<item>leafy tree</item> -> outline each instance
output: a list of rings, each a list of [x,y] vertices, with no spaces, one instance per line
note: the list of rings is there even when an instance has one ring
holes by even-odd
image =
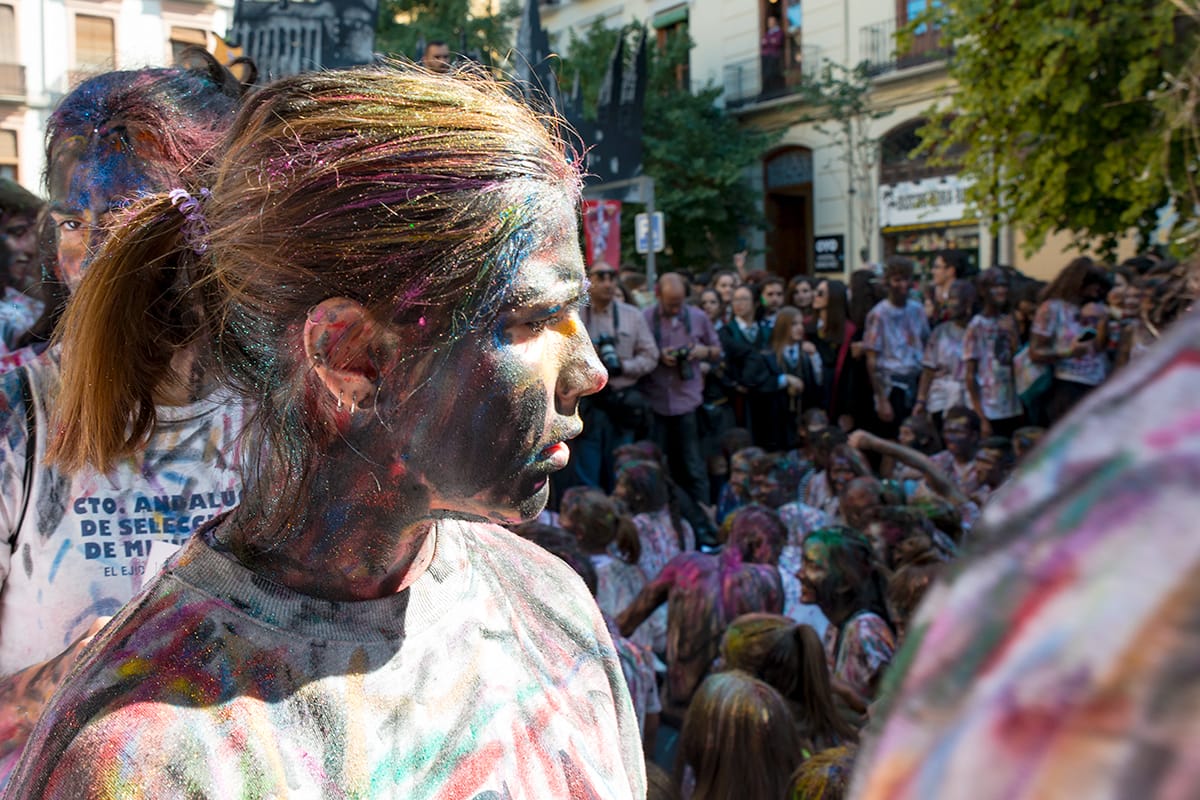
[[[656,209],[664,213],[667,242],[659,270],[678,269],[701,271],[713,262],[728,263],[737,248],[738,235],[745,226],[765,226],[758,197],[746,179],[746,170],[755,165],[774,140],[774,136],[739,126],[738,121],[717,105],[721,90],[710,86],[692,94],[684,81],[692,43],[685,30],[668,37],[664,47],[651,47],[648,60],[648,81],[643,127],[643,172],[655,178]],[[585,115],[593,114],[606,66],[618,36],[632,36],[636,26],[615,32],[596,24],[581,36],[572,33],[558,71],[563,92],[568,94],[578,80]],[[622,214],[623,252],[633,253],[632,213]]]
[[[488,65],[502,64],[511,47],[513,24],[520,13],[519,0],[506,0],[496,15],[476,16],[471,13],[472,0],[381,0],[377,32],[376,49],[381,52],[419,60],[418,41],[447,41],[452,52],[466,53]]]
[[[1167,123],[1170,110],[1164,90],[1196,49],[1195,27],[1172,0],[1051,0],[997,3],[987,0],[945,0],[933,4],[900,35],[901,50],[913,42],[920,26],[933,26],[954,50],[948,61],[949,74],[958,85],[950,118],[934,118],[922,132],[929,152],[946,160],[953,153],[963,173],[976,181],[967,196],[997,224],[1008,221],[1026,232],[1032,252],[1050,232],[1068,231],[1081,247],[1099,239],[1102,249],[1111,252],[1117,239],[1133,227],[1145,234],[1155,227],[1157,211],[1184,187],[1195,160],[1183,158],[1179,132]]]

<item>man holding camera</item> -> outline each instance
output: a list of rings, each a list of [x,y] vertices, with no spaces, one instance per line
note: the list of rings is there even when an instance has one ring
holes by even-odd
[[[584,418],[584,432],[572,442],[575,477],[579,482],[611,492],[613,487],[613,449],[645,434],[649,424],[649,407],[645,397],[635,386],[639,379],[651,372],[658,362],[659,353],[642,312],[634,306],[617,299],[617,271],[604,261],[597,261],[589,270],[590,305],[581,309],[581,316],[598,355],[610,375],[608,382],[602,392],[581,400],[581,413]]]
[[[706,465],[701,452],[697,410],[703,402],[704,377],[701,365],[719,362],[722,352],[717,335],[707,315],[697,307],[686,304],[687,282],[675,272],[662,275],[656,287],[657,303],[643,311],[659,350],[659,363],[644,381],[645,394],[654,413],[654,436],[667,458],[673,478],[699,503],[711,503]]]

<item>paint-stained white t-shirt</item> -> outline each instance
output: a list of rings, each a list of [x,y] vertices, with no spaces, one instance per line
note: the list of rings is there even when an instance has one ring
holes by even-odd
[[[106,475],[87,468],[70,477],[44,463],[50,430],[49,418],[59,382],[58,350],[54,347],[21,369],[0,376],[0,675],[7,675],[58,654],[85,632],[96,618],[116,614],[202,524],[240,501],[241,482],[235,445],[246,414],[242,403],[220,394],[187,406],[157,408],[160,425],[140,456],[122,461]],[[28,417],[21,380],[25,374],[35,413]]]

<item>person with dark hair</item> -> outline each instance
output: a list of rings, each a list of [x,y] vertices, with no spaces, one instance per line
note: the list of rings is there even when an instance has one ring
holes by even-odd
[[[0,278],[4,296],[0,299],[0,346],[9,352],[19,349],[20,337],[41,317],[45,304],[40,297],[42,287],[41,262],[39,250],[39,230],[46,202],[8,178],[0,178],[0,254],[6,262]]]
[[[736,450],[730,457],[730,467],[729,480],[723,488],[718,501],[716,516],[717,525],[721,525],[732,512],[751,502],[751,488],[752,466],[755,459],[765,454],[764,449],[754,446],[748,446]]]
[[[981,418],[973,411],[961,405],[948,410],[944,419],[941,437],[947,449],[931,457],[934,464],[947,475],[959,490],[970,499],[980,488],[982,480],[976,469],[975,459],[982,432]]]
[[[655,291],[658,302],[643,312],[659,351],[659,363],[643,380],[641,385],[653,413],[653,436],[666,454],[672,477],[699,503],[711,502],[706,464],[702,453],[698,411],[703,402],[704,380],[701,363],[716,364],[722,359],[722,348],[712,324],[701,309],[686,304],[687,282],[677,273],[666,273],[659,278]]]
[[[650,422],[648,402],[635,384],[657,366],[659,353],[644,317],[639,309],[616,298],[617,271],[604,261],[597,261],[589,267],[589,304],[581,310],[581,317],[599,357],[608,372],[609,380],[603,390],[582,400],[580,412],[584,425],[583,433],[571,442],[572,462],[564,472],[583,484],[612,492],[614,478],[613,449],[647,434]]]
[[[700,687],[684,720],[675,772],[677,782],[684,786],[684,794],[693,800],[777,800],[786,797],[790,776],[803,757],[802,747],[789,705],[781,694],[767,683],[739,670],[710,675]]]
[[[753,290],[747,284],[736,288],[733,294],[731,321],[718,331],[723,360],[725,378],[731,388],[737,422],[750,429],[758,445],[763,446],[758,439],[762,432],[772,421],[765,418],[756,430],[752,417],[755,410],[752,406],[749,387],[746,382],[746,369],[762,373],[766,368],[752,363],[760,360],[769,340],[770,328],[756,319],[756,309]]]
[[[778,691],[790,705],[806,757],[825,749],[857,742],[857,730],[841,717],[834,702],[834,688],[820,634],[808,625],[798,624],[785,616],[762,613],[752,613],[740,616],[731,622],[722,638],[720,662],[723,669],[740,670],[766,682]]]
[[[1017,326],[1019,342],[1023,346],[1029,344],[1033,322],[1040,304],[1040,298],[1047,285],[1043,282],[1030,279],[1024,279],[1017,285],[1013,287],[1014,300],[1012,313]]]
[[[812,439],[812,459],[815,472],[805,487],[802,499],[805,504],[822,511],[831,517],[836,513],[837,492],[832,485],[829,474],[834,449],[840,445],[847,443],[849,437],[839,428],[832,425],[814,432]]]
[[[716,290],[727,309],[731,306],[734,290],[743,282],[736,271],[725,269],[713,273],[712,284],[712,288]]]
[[[963,350],[967,324],[973,313],[976,293],[973,284],[966,280],[952,283],[946,306],[948,317],[933,330],[926,344],[922,358],[922,368],[913,415],[930,414],[938,427],[946,410],[965,401],[965,364]]]
[[[1006,273],[993,267],[979,276],[983,294],[983,309],[972,318],[967,328],[963,349],[963,358],[966,364],[966,386],[969,405],[980,419],[982,435],[1010,436],[1025,421],[1016,391],[1013,360],[1019,348],[1019,335],[1016,321],[1008,311],[1009,284]]]
[[[717,555],[689,551],[676,556],[643,590],[635,601],[617,619],[624,636],[637,629],[658,608],[666,603],[668,614],[664,717],[678,721],[719,653],[720,638],[731,620],[742,614],[758,611],[780,614],[784,605],[781,583],[773,559],[777,560],[785,532],[776,514],[760,506],[750,506],[737,510],[725,524],[728,534],[723,550]]]
[[[900,445],[914,450],[926,456],[932,456],[943,449],[939,433],[932,420],[927,417],[914,415],[906,419],[900,426],[897,441]],[[904,463],[885,457],[882,461],[880,475],[895,482],[902,487],[907,495],[915,488],[914,484],[922,480],[923,476],[920,471]]]
[[[806,336],[810,337],[815,336],[817,329],[817,317],[813,302],[817,279],[807,275],[797,275],[788,282],[786,293],[786,300],[788,304],[800,311],[804,319]]]
[[[756,444],[769,451],[785,451],[795,446],[796,419],[806,397],[811,401],[816,401],[816,371],[812,360],[816,352],[814,346],[804,340],[803,318],[797,310],[785,306],[778,311],[766,345],[746,361],[742,379],[749,392],[750,422]]]
[[[222,385],[255,410],[243,432],[245,491],[238,507],[211,520],[101,633],[44,712],[7,797],[198,797],[487,795],[641,797],[645,791],[643,750],[620,661],[596,602],[570,566],[500,526],[534,519],[546,505],[550,473],[564,466],[579,426],[578,400],[601,389],[607,379],[577,312],[587,296],[578,230],[582,159],[569,156],[555,117],[535,112],[486,75],[442,75],[390,64],[285,77],[250,95],[217,145],[213,167],[141,199],[89,266],[63,320],[63,374],[49,458],[65,470],[89,463],[101,474],[173,420],[158,415],[152,392],[173,366],[162,354],[168,335],[197,343]],[[194,323],[188,328],[150,325],[170,312]],[[161,279],[152,292],[135,292],[151,266]]]
[[[893,257],[888,260],[885,272],[887,296],[869,312],[863,343],[867,359],[867,367],[873,391],[878,433],[886,438],[895,438],[899,422],[911,414],[915,403],[922,366],[922,356],[929,333],[928,321],[920,305],[908,296],[914,267],[909,259]]]
[[[837,424],[842,416],[851,414],[856,387],[852,369],[852,346],[860,329],[849,319],[847,292],[845,284],[838,280],[829,279],[819,282],[814,293],[813,308],[817,316],[817,335],[814,341],[822,366],[820,385],[823,407],[827,412],[832,423]]]
[[[681,518],[672,505],[666,476],[660,463],[642,460],[619,463],[614,497],[622,503],[631,515],[638,533],[640,544],[637,562],[647,580],[652,580],[674,556],[682,552],[696,550],[695,534],[687,520]]]
[[[434,73],[445,74],[450,71],[452,64],[452,57],[447,42],[440,40],[430,40],[425,46],[421,58],[421,62],[424,67]]]
[[[41,711],[86,641],[144,587],[203,522],[237,504],[242,484],[237,439],[247,414],[247,405],[214,385],[202,347],[192,346],[199,322],[168,300],[169,273],[151,254],[126,270],[119,288],[105,300],[127,325],[144,333],[140,356],[153,362],[156,368],[122,378],[115,372],[85,379],[81,401],[87,413],[97,413],[115,392],[138,391],[133,407],[141,417],[156,417],[161,424],[138,435],[140,447],[103,464],[54,464],[48,453],[71,384],[69,362],[61,367],[62,348],[17,351],[23,363],[0,377],[0,425],[6,432],[0,447],[0,674],[0,783],[18,755]],[[48,120],[46,157],[51,219],[57,227],[57,260],[62,286],[76,288],[124,205],[182,183],[186,174],[214,159],[239,103],[241,86],[206,53],[195,55],[194,66],[107,72],[85,80],[61,100]]]
[[[950,307],[952,286],[957,281],[966,280],[968,264],[966,256],[961,250],[947,249],[935,253],[930,269],[930,282],[926,302],[927,313],[930,327],[935,327],[953,318],[953,312]]]
[[[1103,272],[1090,258],[1081,257],[1071,261],[1045,290],[1031,329],[1030,353],[1035,361],[1052,367],[1054,379],[1045,402],[1049,420],[1052,424],[1065,416],[1076,403],[1107,377],[1109,366],[1104,351],[1106,339],[1106,317],[1103,313],[1085,312],[1085,307],[1098,302],[1105,294],[1107,282]]]
[[[775,275],[769,275],[757,288],[756,295],[757,317],[769,330],[774,324],[776,313],[786,304],[785,291],[785,283],[783,279]]]
[[[877,566],[872,545],[863,534],[846,527],[831,527],[810,533],[804,540],[804,562],[799,574],[805,602],[818,604],[830,622],[825,637],[826,654],[831,673],[869,703],[875,697],[881,675],[895,654],[895,636],[888,617],[884,578]]]
[[[971,496],[975,503],[982,507],[994,492],[1006,482],[1015,465],[1015,458],[1011,439],[1003,436],[993,436],[982,439],[977,452],[974,470],[977,477],[978,486]]]

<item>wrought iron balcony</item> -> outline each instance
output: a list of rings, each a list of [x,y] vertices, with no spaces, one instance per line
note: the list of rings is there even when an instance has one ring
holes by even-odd
[[[860,53],[868,65],[868,74],[879,75],[945,59],[953,52],[952,48],[943,46],[937,29],[921,31],[915,35],[910,50],[902,55],[898,55],[896,39],[897,21],[893,18],[860,29]]]

